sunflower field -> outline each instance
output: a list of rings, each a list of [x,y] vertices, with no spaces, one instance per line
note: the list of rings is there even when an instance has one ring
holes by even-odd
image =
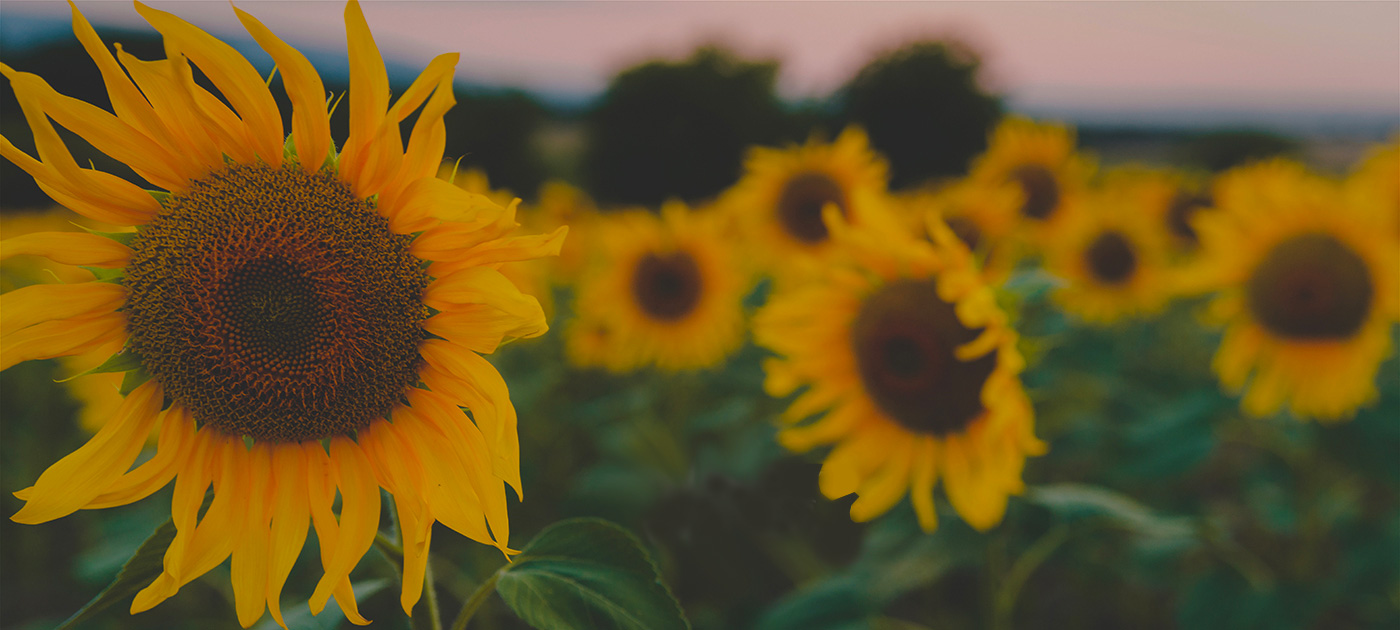
[[[916,44],[870,65],[847,85],[841,112],[771,99],[775,68],[704,48],[684,63],[650,63],[620,74],[594,111],[536,124],[545,107],[521,94],[472,95],[453,89],[457,54],[440,55],[413,77],[392,77],[357,1],[345,6],[349,82],[326,75],[244,8],[235,15],[270,67],[171,13],[135,3],[160,38],[117,43],[72,8],[79,71],[52,70],[3,48],[0,300],[0,628],[257,628],[843,630],[1130,628],[1400,628],[1400,139],[1373,142],[1343,162],[1319,163],[1282,138],[1222,134],[1228,149],[1101,157],[1072,125],[1018,114],[975,87],[976,59],[945,44]],[[546,137],[533,152],[489,151],[515,122]],[[499,127],[454,118],[454,108],[502,120]],[[900,136],[936,137],[912,150]]]

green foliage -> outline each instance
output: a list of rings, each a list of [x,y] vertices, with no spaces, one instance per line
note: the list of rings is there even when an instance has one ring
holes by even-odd
[[[920,41],[886,53],[864,66],[837,96],[842,122],[862,125],[869,134],[872,146],[888,158],[891,168],[891,186],[908,187],[928,179],[958,175],[965,172],[971,159],[986,148],[987,136],[1002,114],[1000,99],[987,93],[979,83],[980,58],[969,48],[952,41]]]
[[[571,519],[548,527],[533,539],[511,565],[501,570],[496,585],[497,591],[514,612],[533,626],[542,630],[658,630],[690,628],[677,601],[660,579],[655,566],[635,537],[619,527],[601,519]]]
[[[164,571],[163,561],[166,550],[177,532],[173,520],[167,520],[148,537],[124,565],[114,581],[85,606],[59,626],[58,630],[78,627],[112,605],[120,603],[125,604],[138,592],[146,587]]]
[[[589,143],[585,160],[585,175],[597,200],[607,203],[655,205],[674,196],[691,202],[713,196],[736,181],[748,146],[772,144],[786,138],[784,112],[774,92],[778,63],[745,61],[722,49],[705,46],[682,62],[652,61],[618,73],[588,118]]]

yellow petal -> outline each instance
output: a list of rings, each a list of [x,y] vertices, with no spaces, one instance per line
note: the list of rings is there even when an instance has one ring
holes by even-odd
[[[341,169],[343,178],[352,185],[357,194],[364,196],[370,194],[362,184],[362,173],[367,170],[367,161],[378,159],[377,150],[373,145],[383,125],[389,100],[389,85],[384,63],[357,1],[351,0],[346,6],[344,13],[350,70],[349,134],[341,154]]]
[[[223,156],[226,152],[235,159],[245,156],[233,145],[239,144],[228,130],[217,124],[198,103],[192,91],[192,83],[183,79],[188,72],[188,64],[183,56],[167,60],[147,61],[139,60],[127,53],[117,44],[117,58],[136,84],[149,100],[154,111],[172,139],[172,146],[191,163],[190,169],[191,177],[196,178],[223,167]]]
[[[921,529],[927,533],[932,533],[938,528],[933,494],[937,468],[936,453],[937,446],[932,438],[924,437],[916,448],[914,456],[911,485],[911,500]]]
[[[320,77],[305,56],[281,40],[254,17],[234,6],[239,19],[257,42],[273,59],[282,75],[286,92],[293,105],[292,134],[302,167],[310,174],[319,170],[328,152],[331,140],[325,90]]]
[[[461,472],[465,472],[465,477],[471,484],[482,506],[497,545],[503,548],[508,545],[509,528],[503,480],[492,473],[493,453],[477,426],[468,421],[464,413],[450,400],[440,394],[420,389],[411,389],[407,397],[409,404],[425,422],[425,426],[432,430],[432,435],[442,438],[432,445],[441,447],[438,452],[444,462],[457,471],[450,479],[462,479]]]
[[[547,329],[543,312],[537,299],[521,292],[512,282],[497,270],[486,267],[470,267],[431,282],[425,291],[423,299],[425,304],[440,311],[451,310],[455,305],[478,304],[490,305],[532,324],[531,331],[541,334]]]
[[[7,159],[30,175],[44,192],[63,206],[93,220],[120,226],[145,224],[159,208],[159,204],[148,194],[140,192],[149,202],[127,194],[136,187],[108,174],[90,170],[79,169],[56,136],[49,137],[45,132],[52,133],[52,128],[45,116],[42,123],[35,127],[36,143],[42,146],[52,146],[56,142],[61,153],[54,161],[67,161],[60,170],[53,162],[37,160],[15,147],[8,139],[0,135],[0,157]]]
[[[335,586],[348,577],[349,573],[372,545],[378,527],[380,507],[379,487],[374,478],[373,469],[361,448],[346,436],[331,439],[330,458],[337,477],[342,499],[340,529],[331,561],[310,600],[313,609],[324,606]]]
[[[38,255],[61,264],[110,268],[122,268],[128,263],[132,249],[107,237],[81,232],[33,232],[0,241],[0,260],[19,255]]]
[[[858,497],[851,507],[850,512],[851,518],[857,522],[866,522],[888,511],[901,499],[909,487],[912,449],[912,445],[906,441],[895,446],[886,453],[886,457],[877,472],[866,480],[857,491]]]
[[[143,499],[166,485],[183,469],[189,453],[192,449],[197,427],[189,412],[177,403],[165,412],[161,422],[156,455],[121,477],[83,508],[98,509],[124,505]]]
[[[87,504],[117,477],[127,471],[138,455],[153,427],[163,400],[163,390],[154,380],[135,389],[123,402],[114,419],[108,423],[86,444],[48,468],[34,484],[33,497],[11,518],[16,522],[31,524],[44,522],[67,515]]]
[[[69,356],[82,353],[115,337],[125,335],[125,316],[118,311],[91,318],[49,321],[34,324],[0,338],[0,371],[24,361]]]
[[[45,321],[65,319],[86,319],[113,312],[123,304],[127,295],[125,287],[111,283],[88,282],[75,284],[31,285],[0,295],[0,335],[8,335],[23,328]]]
[[[280,610],[280,597],[282,589],[305,543],[310,519],[306,480],[307,472],[306,457],[298,444],[278,444],[272,447],[272,463],[275,473],[268,567],[268,576],[265,597],[273,618],[283,629],[287,627]]]
[[[262,78],[248,61],[229,45],[170,13],[151,8],[137,1],[136,9],[166,40],[168,50],[172,47],[193,61],[218,89],[237,112],[251,133],[257,155],[274,168],[280,166],[283,152],[283,132],[281,115],[272,96]]]
[[[242,504],[241,515],[245,522],[232,554],[230,574],[235,598],[235,610],[240,624],[245,628],[251,627],[263,614],[267,602],[270,550],[269,514],[267,507],[273,498],[269,482],[271,469],[271,446],[256,443],[248,454],[247,465],[237,485],[246,490],[246,503]]]

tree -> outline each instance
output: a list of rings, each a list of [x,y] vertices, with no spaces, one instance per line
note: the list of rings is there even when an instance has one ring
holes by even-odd
[[[744,61],[716,47],[704,47],[682,62],[650,61],[618,74],[589,116],[589,143],[583,168],[596,198],[605,203],[655,205],[673,196],[692,202],[714,196],[737,179],[747,147],[756,144],[772,144],[792,135],[786,131],[785,113],[773,90],[779,65],[772,61]]]
[[[984,91],[978,83],[979,57],[969,49],[954,42],[923,41],[910,44],[879,56],[860,70],[838,95],[840,115],[843,123],[864,125],[874,148],[886,156],[891,164],[891,186],[906,187],[930,178],[960,175],[965,172],[971,159],[985,149],[988,134],[1003,112],[1000,99]]]

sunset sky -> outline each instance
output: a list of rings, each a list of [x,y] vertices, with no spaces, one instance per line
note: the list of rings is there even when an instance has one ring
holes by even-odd
[[[585,98],[602,90],[615,72],[650,57],[681,57],[703,42],[720,42],[747,56],[781,59],[780,93],[791,98],[829,95],[875,54],[921,36],[954,36],[984,54],[987,86],[1021,104],[1094,108],[1233,107],[1400,113],[1400,2],[1146,2],[1122,3],[998,2],[992,3],[848,2],[366,2],[364,11],[384,54],[408,66],[420,66],[438,52],[461,51],[458,78],[472,82],[515,86],[571,98]],[[341,2],[243,2],[238,3],[292,44],[321,54],[312,58],[343,58],[344,40]],[[10,45],[65,34],[67,3],[7,1],[0,5],[0,34]],[[226,2],[153,2],[224,38],[248,40]],[[87,17],[99,25],[146,28],[129,2],[80,2]]]

